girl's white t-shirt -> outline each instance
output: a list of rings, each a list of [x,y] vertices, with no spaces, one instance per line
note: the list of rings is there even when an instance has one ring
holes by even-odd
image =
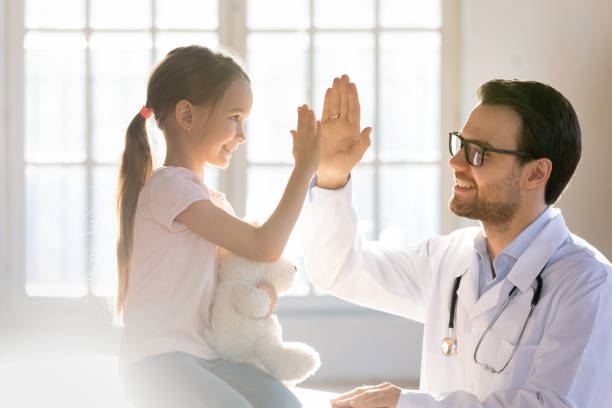
[[[124,330],[120,348],[119,362],[121,368],[149,356],[172,351],[182,351],[204,359],[217,359],[217,353],[203,340],[203,330],[209,323],[209,312],[214,290],[216,274],[216,245],[192,232],[174,218],[193,203],[202,200],[210,200],[217,206],[233,214],[233,210],[223,195],[208,188],[195,173],[183,167],[162,167],[154,171],[140,192],[135,216],[133,248],[127,297],[123,314]]]

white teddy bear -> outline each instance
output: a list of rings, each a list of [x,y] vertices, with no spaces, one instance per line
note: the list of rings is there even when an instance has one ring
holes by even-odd
[[[204,333],[206,339],[222,358],[232,361],[257,365],[277,379],[289,385],[295,385],[314,373],[320,366],[319,354],[307,344],[292,342],[283,342],[281,327],[275,315],[269,315],[271,304],[270,296],[257,285],[264,283],[274,287],[278,294],[288,291],[292,284],[296,271],[295,266],[283,258],[271,263],[252,261],[222,249],[219,254],[218,280],[210,315],[210,326]]]

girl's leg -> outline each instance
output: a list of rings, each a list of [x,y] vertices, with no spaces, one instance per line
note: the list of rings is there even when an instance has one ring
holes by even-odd
[[[231,362],[223,360],[216,360],[212,361],[200,360],[213,373],[241,394],[251,403],[254,408],[301,408],[302,404],[290,390],[280,382],[260,369],[251,365]]]
[[[126,369],[122,376],[125,392],[132,403],[138,408],[214,408],[218,407],[249,408],[254,408],[242,395],[224,381],[209,371],[202,360],[182,352],[172,352],[150,357]]]

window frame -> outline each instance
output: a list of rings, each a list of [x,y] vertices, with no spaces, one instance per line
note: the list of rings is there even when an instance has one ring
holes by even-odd
[[[25,177],[24,138],[10,135],[24,135],[25,129],[24,116],[24,55],[23,42],[25,31],[24,2],[15,0],[0,0],[0,21],[4,21],[4,28],[0,33],[0,50],[5,58],[0,68],[0,93],[4,107],[0,112],[0,158],[4,166],[0,181],[0,196],[5,197],[0,204],[0,266],[5,273],[0,275],[0,319],[20,325],[36,325],[43,321],[70,321],[86,327],[107,325],[111,317],[109,312],[112,308],[107,298],[94,296],[90,293],[83,298],[37,297],[27,296],[25,292]],[[446,205],[453,175],[447,170],[447,157],[445,153],[447,129],[459,128],[460,122],[460,103],[461,54],[460,19],[461,5],[451,0],[441,0],[442,13],[441,34],[440,101],[440,205],[439,212],[441,233],[448,233],[459,226],[459,220],[451,214]],[[220,1],[218,9],[219,21],[217,32],[220,44],[226,44],[246,60],[247,45],[246,0]],[[231,171],[221,172],[220,186],[235,207],[237,214],[244,215],[246,202],[246,179],[248,166],[246,149],[239,149],[234,156]],[[279,313],[288,312],[336,310],[358,312],[362,309],[331,297],[314,297],[310,295],[280,301]],[[310,104],[313,96],[312,42],[310,48]],[[88,119],[88,138],[92,139],[91,120]],[[91,140],[88,143],[88,161],[91,161]],[[376,105],[378,110],[379,90],[376,90]],[[313,39],[312,18],[309,33]],[[86,101],[89,116],[92,105]],[[89,97],[91,85],[85,86]],[[311,16],[313,0],[309,0]],[[375,76],[378,85],[378,65]],[[380,1],[375,0],[377,11]],[[94,163],[87,163],[92,169]],[[376,55],[377,66],[380,58]],[[151,0],[154,10],[155,1]]]

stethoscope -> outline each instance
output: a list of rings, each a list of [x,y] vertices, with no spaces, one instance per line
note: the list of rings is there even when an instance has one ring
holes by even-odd
[[[488,364],[478,361],[477,354],[481,344],[487,334],[491,329],[503,311],[507,306],[513,297],[517,290],[517,286],[513,287],[504,303],[489,324],[479,340],[475,349],[473,357],[475,363],[483,367],[488,371],[497,374],[501,373],[509,364],[516,352],[533,311],[539,300],[543,284],[541,276],[548,262],[536,277],[537,282],[537,286],[532,297],[530,311],[523,325],[517,342],[513,349],[511,354],[507,361],[500,369],[496,369]],[[463,275],[461,275],[456,278],[454,283],[451,301],[449,324],[449,334],[442,342],[442,353],[446,356],[451,356],[457,353],[457,341],[454,335],[454,327],[455,313],[458,296],[457,292]]]

